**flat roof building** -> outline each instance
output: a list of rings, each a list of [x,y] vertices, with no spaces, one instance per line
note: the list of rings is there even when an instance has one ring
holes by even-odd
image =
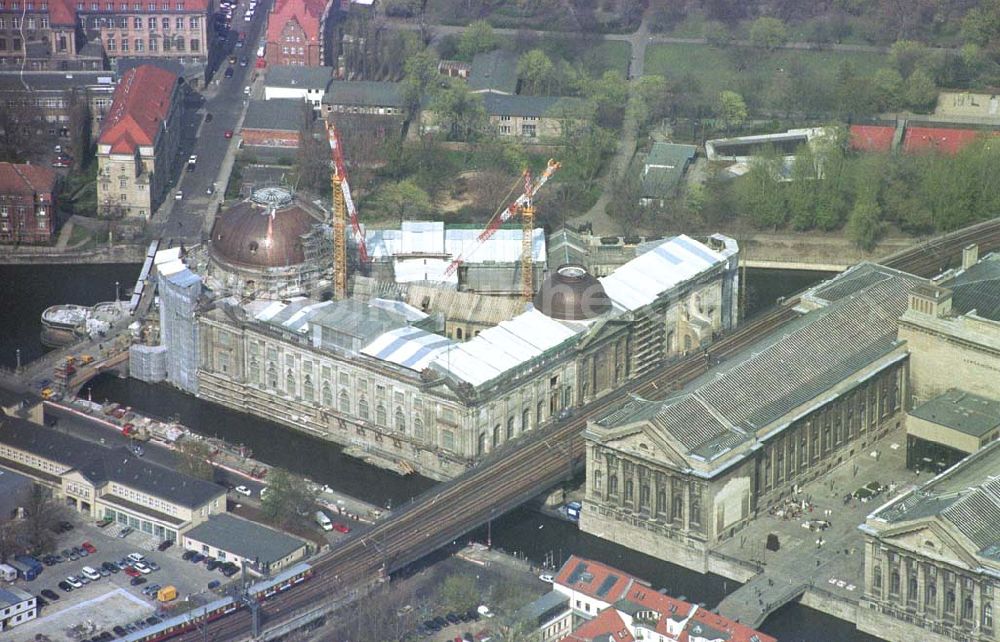
[[[941,470],[1000,437],[1000,401],[994,400],[953,388],[911,410],[907,418],[907,447],[908,467]]]
[[[8,630],[15,626],[34,619],[37,615],[36,597],[19,588],[12,586],[0,589],[0,632]]]
[[[306,541],[254,522],[229,514],[217,514],[184,534],[183,548],[198,552],[215,559],[229,561],[239,565],[246,561],[248,570],[258,575],[264,575],[282,570],[307,556],[311,547]]]

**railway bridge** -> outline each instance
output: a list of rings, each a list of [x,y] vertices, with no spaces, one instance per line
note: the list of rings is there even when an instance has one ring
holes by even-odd
[[[282,594],[263,606],[264,621],[281,622],[316,607],[317,602],[332,601],[338,596],[395,572],[563,481],[581,465],[585,447],[580,435],[588,418],[605,413],[634,394],[653,399],[661,397],[675,384],[684,384],[705,372],[710,361],[734,355],[750,344],[798,316],[794,309],[799,299],[794,296],[710,346],[707,355],[700,354],[664,364],[605,397],[579,408],[575,415],[503,447],[461,476],[432,488],[364,534],[355,535],[314,562],[315,577],[299,589]],[[951,233],[885,258],[883,265],[929,278],[948,267],[969,243],[978,243],[984,252],[1000,247],[1000,218]],[[244,610],[210,624],[208,632],[218,640],[242,640],[250,633],[250,616]],[[179,639],[194,642],[204,634],[198,632]],[[789,591],[787,599],[794,599],[799,593]]]

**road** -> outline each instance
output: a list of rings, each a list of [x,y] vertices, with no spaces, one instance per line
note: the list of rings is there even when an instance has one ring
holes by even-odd
[[[202,238],[202,231],[209,229],[218,204],[222,202],[224,188],[231,170],[231,160],[238,148],[239,138],[236,134],[230,140],[224,137],[226,130],[237,131],[249,102],[242,91],[256,76],[254,65],[258,43],[261,37],[266,14],[270,7],[270,0],[261,0],[250,23],[244,21],[245,0],[234,14],[228,38],[217,46],[210,57],[209,69],[215,71],[205,90],[191,93],[185,103],[182,140],[173,170],[180,178],[152,220],[152,236],[162,238],[170,246],[170,241],[199,242]],[[231,55],[247,58],[247,66],[231,65],[226,60]],[[193,171],[186,171],[187,159],[192,154],[197,155],[198,161]],[[239,31],[246,31],[246,44],[242,47],[236,47]],[[226,79],[223,72],[230,65],[233,69],[233,77]],[[214,184],[216,192],[210,196],[206,191]],[[178,190],[184,195],[180,200],[174,198]]]

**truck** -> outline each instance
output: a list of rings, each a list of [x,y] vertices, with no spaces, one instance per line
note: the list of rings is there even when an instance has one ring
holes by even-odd
[[[318,525],[325,531],[331,531],[333,527],[332,523],[328,516],[322,511],[316,511],[315,516],[315,520]]]
[[[580,512],[582,508],[581,502],[577,501],[571,501],[565,505],[566,514],[569,519],[573,521],[579,521],[580,516]]]
[[[177,598],[177,590],[172,584],[158,589],[157,596],[158,601],[163,603],[172,601]]]

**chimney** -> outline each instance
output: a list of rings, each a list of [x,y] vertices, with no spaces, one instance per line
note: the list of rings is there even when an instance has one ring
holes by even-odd
[[[978,251],[979,249],[977,244],[971,244],[963,248],[962,257],[962,269],[966,270],[978,262]]]

